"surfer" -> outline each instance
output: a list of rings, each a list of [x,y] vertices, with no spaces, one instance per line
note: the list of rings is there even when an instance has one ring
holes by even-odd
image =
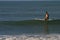
[[[47,11],[46,12],[45,17],[45,21],[44,32],[45,34],[49,34],[48,25],[49,15]]]
[[[47,11],[46,12],[45,17],[45,21],[48,21],[49,17],[49,15]]]

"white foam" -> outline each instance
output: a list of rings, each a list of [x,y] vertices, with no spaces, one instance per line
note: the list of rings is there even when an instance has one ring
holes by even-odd
[[[59,35],[55,34],[50,34],[52,35],[0,35],[0,40],[60,40],[60,35],[58,34]]]
[[[44,21],[46,19],[35,18],[32,19],[35,20],[40,20]],[[56,19],[49,19],[49,21],[54,20]]]

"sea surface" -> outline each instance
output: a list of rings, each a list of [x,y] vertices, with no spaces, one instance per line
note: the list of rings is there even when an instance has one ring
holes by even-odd
[[[60,1],[0,1],[0,40],[60,40]],[[46,12],[46,10],[49,14],[49,19],[53,19],[48,21],[40,20],[36,20],[39,19],[44,19]]]

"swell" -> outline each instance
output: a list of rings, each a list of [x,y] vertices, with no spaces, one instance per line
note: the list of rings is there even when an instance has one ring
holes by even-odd
[[[18,21],[0,21],[0,25],[4,24],[5,25],[37,25],[46,24],[46,23],[50,25],[56,25],[54,24],[59,25],[60,25],[60,19],[56,20],[52,20],[48,21],[38,20],[30,20]]]

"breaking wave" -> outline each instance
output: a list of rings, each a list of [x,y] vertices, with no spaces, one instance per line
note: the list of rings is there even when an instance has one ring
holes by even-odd
[[[40,34],[42,35],[28,35],[22,34],[24,35],[0,35],[0,40],[60,40],[60,34],[54,34],[44,35]]]

